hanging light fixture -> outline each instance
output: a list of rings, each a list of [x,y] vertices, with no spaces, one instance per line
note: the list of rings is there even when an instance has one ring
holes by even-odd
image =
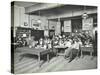
[[[83,12],[85,13],[82,14],[82,18],[85,19],[89,18],[88,17],[88,15],[86,11],[86,6],[84,6],[84,11]]]
[[[40,24],[41,23],[41,19],[40,19],[38,19],[37,22],[38,23]],[[39,12],[39,18],[40,18],[40,10]]]
[[[41,20],[39,19],[36,21],[39,23],[41,23]]]

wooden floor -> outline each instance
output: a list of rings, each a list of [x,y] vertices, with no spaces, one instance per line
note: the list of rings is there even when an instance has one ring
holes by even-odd
[[[20,58],[19,55],[21,54],[16,52],[15,55],[15,61],[14,59],[15,63],[15,66],[14,64],[15,69],[15,73],[17,74],[21,73],[19,74],[24,73],[34,73],[39,72],[37,73],[42,72],[50,72],[61,71],[76,70],[92,69],[98,68],[97,67],[97,57],[94,57],[92,60],[91,57],[87,55],[85,56],[83,57],[85,58],[74,59],[72,62],[68,63],[68,60],[64,59],[64,57],[63,56],[53,57],[50,59],[50,62],[45,61],[41,60],[41,63],[43,63],[41,67],[39,68],[38,64],[39,66],[39,64],[37,60],[37,58],[33,58],[33,56],[29,55],[31,56],[28,56],[24,57],[20,62],[19,59]]]

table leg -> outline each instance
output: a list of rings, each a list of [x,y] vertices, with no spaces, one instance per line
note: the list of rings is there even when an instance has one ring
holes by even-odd
[[[58,56],[58,49],[56,49],[56,56]]]
[[[91,59],[93,59],[93,52],[91,50],[90,53]]]
[[[90,51],[90,55],[92,56],[92,51]]]
[[[49,63],[49,54],[47,54],[47,60]]]
[[[83,53],[81,49],[81,59],[83,57]]]
[[[40,54],[38,54],[38,57],[39,67],[41,67],[40,58]]]

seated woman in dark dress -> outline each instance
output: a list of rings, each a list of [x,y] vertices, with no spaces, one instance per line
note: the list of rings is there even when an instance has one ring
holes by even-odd
[[[72,48],[69,55],[69,62],[71,62],[77,55],[79,51],[79,47],[80,45],[78,39],[74,39],[73,43],[71,47]]]

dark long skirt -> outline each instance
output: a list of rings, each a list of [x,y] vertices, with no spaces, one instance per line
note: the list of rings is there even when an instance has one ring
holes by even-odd
[[[72,49],[69,55],[70,60],[68,61],[70,62],[76,57],[78,53],[78,49]]]

